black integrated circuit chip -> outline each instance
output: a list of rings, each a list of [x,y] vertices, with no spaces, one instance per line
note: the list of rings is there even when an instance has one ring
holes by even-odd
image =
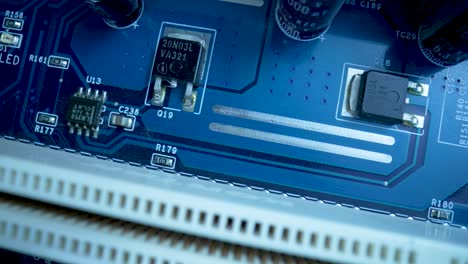
[[[100,122],[102,110],[106,97],[106,93],[99,93],[99,91],[93,92],[89,89],[85,92],[81,89],[71,97],[68,103],[67,112],[66,110],[65,119],[70,129],[70,133],[74,133],[75,129],[77,130],[79,135],[84,131],[87,137],[93,132],[93,137],[97,137],[99,129]]]
[[[95,127],[99,125],[100,113],[103,105],[102,101],[92,99],[88,98],[84,98],[76,96],[74,96],[70,99],[66,115],[66,120],[71,123],[76,124],[83,126],[90,127]]]
[[[400,124],[402,121],[406,106],[406,100],[408,92],[408,78],[381,72],[373,71],[368,71],[363,74],[358,102],[359,116],[364,119],[389,124]]]
[[[200,42],[186,39],[170,37],[164,37],[160,39],[155,60],[155,66],[154,64],[153,74],[164,78],[175,79],[187,82],[191,82],[195,84],[197,81],[197,76],[201,59],[203,48]]]

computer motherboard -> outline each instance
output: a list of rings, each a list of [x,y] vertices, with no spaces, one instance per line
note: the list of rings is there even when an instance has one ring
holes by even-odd
[[[0,135],[7,139],[128,164],[154,170],[175,171],[174,177],[193,177],[307,200],[421,221],[430,221],[461,227],[468,227],[468,62],[464,62],[448,67],[430,61],[420,49],[419,24],[413,22],[416,12],[406,1],[346,0],[327,32],[313,41],[298,41],[286,35],[278,24],[279,7],[276,1],[227,1],[209,0],[145,1],[136,23],[125,27],[106,21],[83,0],[0,0],[1,29],[0,62]]]

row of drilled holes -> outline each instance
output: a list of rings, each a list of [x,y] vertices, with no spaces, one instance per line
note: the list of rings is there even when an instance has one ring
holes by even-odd
[[[80,255],[98,260],[104,260],[106,257],[110,262],[117,263],[119,255],[122,264],[128,264],[132,263],[139,264],[147,263],[152,264],[172,264],[170,263],[180,264],[180,262],[173,262],[167,259],[160,259],[154,256],[145,258],[143,254],[134,254],[135,258],[131,262],[132,253],[127,250],[120,250],[113,247],[106,247],[101,244],[97,245],[91,242],[86,241],[82,241],[76,238],[70,238],[63,235],[58,235],[51,232],[46,232],[39,229],[34,229],[26,226],[21,227],[16,224],[9,225],[3,220],[0,224],[0,236],[11,241],[20,239],[28,243],[33,243],[38,246],[43,245],[60,250],[62,252],[67,252],[76,255]],[[8,227],[10,227],[10,232],[7,234]]]
[[[335,242],[334,238],[330,235],[323,236],[323,242],[320,246],[318,233],[312,233],[307,235],[301,230],[293,232],[287,227],[280,228],[273,224],[266,225],[267,229],[263,229],[265,225],[259,222],[254,222],[252,228],[252,234],[258,237],[262,236],[262,231],[266,232],[266,236],[272,240],[278,239],[285,243],[291,242],[291,238],[299,246],[304,246],[308,245],[313,248],[321,247],[326,250],[335,250],[344,254],[349,252],[356,256],[360,255],[363,247],[365,256],[371,258],[376,257],[383,261],[389,260],[389,255],[394,263],[401,263],[416,264],[416,255],[414,251],[410,251],[406,262],[402,258],[403,251],[397,248],[390,252],[389,247],[385,245],[378,247],[372,243],[364,243],[355,240],[351,242],[349,250],[347,250],[348,240],[344,238],[340,238]],[[224,219],[225,221],[224,228],[228,231],[234,231],[236,221],[234,217],[223,217],[219,214],[213,214],[210,219],[209,215],[206,211],[201,211],[196,214],[193,209],[188,208],[184,210],[180,207],[176,205],[170,207],[166,202],[155,203],[151,200],[145,200],[144,211],[147,215],[152,215],[154,210],[157,209],[157,215],[162,218],[169,217],[173,220],[178,221],[182,220],[189,224],[193,224],[195,220],[199,225],[204,226],[211,221],[211,227],[216,228],[220,228]],[[93,189],[86,185],[80,186],[74,183],[67,184],[68,188],[67,193],[65,193],[66,182],[58,180],[55,192],[59,196],[67,195],[73,199],[79,199],[97,204],[104,201],[109,207],[117,203],[119,208],[123,210],[127,209],[127,202],[131,201],[131,209],[136,213],[140,213],[141,199],[135,197],[131,199],[125,194],[116,195],[114,191],[103,192],[100,188]],[[19,185],[24,188],[28,187],[29,180],[30,176],[25,172],[21,173],[15,170],[11,170],[9,174],[9,179],[5,182],[6,170],[0,167],[0,183],[6,183],[12,185]],[[244,234],[248,234],[248,229],[251,223],[245,219],[238,222],[238,231]],[[47,193],[51,193],[54,187],[54,179],[47,177],[44,182],[43,191]],[[41,181],[45,179],[38,175],[34,175],[32,185],[33,191],[41,191]],[[94,193],[94,197],[90,197],[90,193]],[[81,190],[81,195],[77,195],[79,190]],[[102,199],[104,193],[106,199]],[[153,208],[156,204],[157,208]],[[183,215],[183,219],[179,218]]]

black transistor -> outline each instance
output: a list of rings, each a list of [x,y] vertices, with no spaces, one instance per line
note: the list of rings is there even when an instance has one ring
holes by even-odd
[[[388,124],[401,124],[404,116],[406,105],[406,100],[408,92],[408,78],[390,74],[374,71],[367,71],[362,76],[361,84],[357,107],[360,118]]]
[[[80,88],[79,91],[72,96],[69,101],[66,113],[66,120],[69,127],[70,133],[74,133],[76,129],[78,135],[81,135],[84,130],[86,136],[89,136],[92,132],[95,139],[98,135],[101,115],[103,106],[106,99],[106,93],[101,93],[97,90],[93,92],[90,88],[85,92],[83,88]]]
[[[160,39],[156,53],[153,70],[153,76],[155,76],[154,88],[152,104],[161,107],[164,103],[166,95],[166,87],[174,88],[180,86],[180,82],[185,85],[185,91],[182,106],[183,111],[193,112],[196,100],[196,93],[194,89],[200,81],[200,76],[199,72],[204,50],[203,41],[192,35],[178,34],[165,36]]]

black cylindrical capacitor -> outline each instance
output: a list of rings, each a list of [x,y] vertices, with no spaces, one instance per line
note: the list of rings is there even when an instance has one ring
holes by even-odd
[[[104,17],[104,21],[110,26],[116,28],[125,28],[130,26],[136,22],[140,18],[143,11],[143,0],[87,0],[88,4],[98,13]]]
[[[443,67],[456,65],[468,59],[468,1],[464,0],[448,0],[445,4],[426,17],[419,30],[418,37],[419,46],[424,55],[428,60],[437,65]]]
[[[278,0],[275,13],[277,22],[281,30],[288,36],[293,39],[301,41],[307,41],[312,40],[320,36],[326,32],[330,26],[334,18],[340,9],[344,2],[344,0]]]

